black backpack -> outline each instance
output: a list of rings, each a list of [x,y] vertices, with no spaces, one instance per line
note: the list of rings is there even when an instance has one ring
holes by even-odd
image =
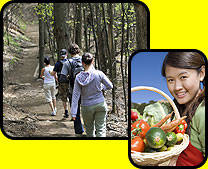
[[[73,88],[74,86],[74,82],[77,74],[84,70],[82,63],[81,56],[74,58],[72,58],[68,60],[71,66],[71,72],[70,79],[69,79],[71,87]]]
[[[56,61],[60,63],[58,68],[57,71],[58,80],[60,83],[60,77],[63,65],[65,61],[60,60]]]

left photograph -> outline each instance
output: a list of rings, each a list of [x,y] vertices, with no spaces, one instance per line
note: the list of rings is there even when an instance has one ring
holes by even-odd
[[[142,49],[147,49],[149,42],[148,36],[149,16],[148,8],[142,3],[135,1],[135,3],[13,3],[10,2],[4,5],[1,11],[1,15],[3,24],[2,34],[3,76],[3,112],[1,118],[1,126],[3,134],[10,139],[73,139],[92,139],[97,138],[122,139],[127,139],[128,135],[128,60],[131,54],[137,50]]]

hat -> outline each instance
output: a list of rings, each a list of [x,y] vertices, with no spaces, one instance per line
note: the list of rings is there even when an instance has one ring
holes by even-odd
[[[61,49],[60,54],[62,56],[66,56],[67,54],[67,50],[65,49]]]

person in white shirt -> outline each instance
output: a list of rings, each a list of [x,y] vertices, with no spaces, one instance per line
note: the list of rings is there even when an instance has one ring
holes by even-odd
[[[40,77],[43,79],[44,79],[44,83],[43,86],[45,94],[46,102],[48,102],[51,109],[52,110],[51,115],[54,116],[56,115],[56,110],[57,112],[56,105],[56,101],[55,92],[56,84],[55,82],[57,78],[57,76],[53,76],[49,73],[53,71],[54,66],[51,66],[50,63],[50,59],[49,57],[45,57],[44,60],[45,66],[46,67],[42,68]]]

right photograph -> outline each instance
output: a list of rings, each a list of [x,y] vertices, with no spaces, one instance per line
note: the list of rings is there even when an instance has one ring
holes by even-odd
[[[129,92],[129,146],[129,158],[132,164],[137,167],[154,166],[185,166],[200,167],[206,161],[207,155],[205,151],[205,78],[206,66],[207,62],[206,57],[203,53],[197,50],[142,50],[133,54],[129,60],[131,89]]]

